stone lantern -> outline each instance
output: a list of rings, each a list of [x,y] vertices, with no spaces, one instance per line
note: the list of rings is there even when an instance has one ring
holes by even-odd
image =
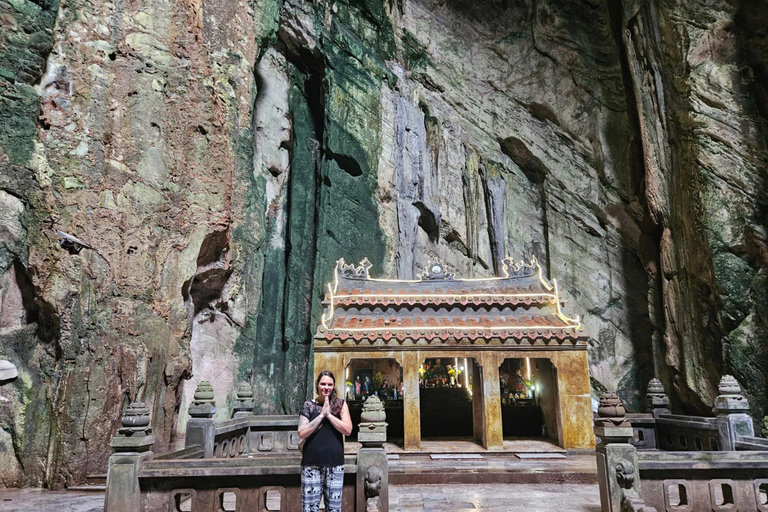
[[[717,417],[718,431],[722,450],[736,451],[736,444],[740,437],[754,437],[753,421],[749,413],[749,404],[747,399],[743,396],[741,387],[737,380],[731,375],[725,375],[721,378],[718,388],[720,394],[715,398],[713,410]]]
[[[144,402],[136,400],[131,403],[126,409],[121,419],[121,426],[118,430],[117,434],[113,439],[111,445],[116,452],[142,452],[147,451],[152,447],[154,440],[150,426],[150,413]]]
[[[194,445],[199,445],[203,451],[204,458],[208,458],[213,456],[214,441],[215,433],[215,423],[213,417],[216,412],[213,385],[208,381],[203,381],[198,384],[195,392],[193,400],[188,410],[190,417],[191,417],[187,424],[185,443],[185,448]]]
[[[246,416],[253,414],[254,402],[253,398],[254,394],[251,384],[247,382],[243,382],[238,386],[237,393],[237,400],[233,407],[232,418]]]
[[[372,396],[365,401],[361,415],[361,420],[359,425],[358,440],[362,445],[367,447],[382,446],[386,439],[386,429],[388,424],[386,422],[386,416],[383,404],[377,396]]]
[[[190,416],[194,418],[212,418],[216,411],[213,386],[209,381],[201,381],[198,385],[194,394],[193,400],[188,410]]]
[[[652,413],[656,417],[660,414],[670,414],[670,401],[660,380],[656,378],[654,378],[649,381],[646,394],[645,403],[647,411]]]
[[[714,412],[719,416],[737,413],[749,413],[749,405],[748,401],[742,394],[742,390],[737,380],[732,375],[724,375],[721,379],[718,387],[719,395],[715,400],[714,405]]]

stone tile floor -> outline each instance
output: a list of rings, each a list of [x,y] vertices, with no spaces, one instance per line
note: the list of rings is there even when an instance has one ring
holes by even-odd
[[[393,486],[390,490],[390,512],[461,512],[472,511],[495,512],[550,512],[554,510],[561,512],[600,512],[599,490],[597,484],[563,484],[557,485],[535,484],[483,484],[481,485],[443,485]]]
[[[394,486],[390,488],[390,512],[397,512],[549,512],[553,510],[560,512],[600,512],[598,485],[592,484],[531,485],[515,484],[486,484],[482,485],[440,485]],[[6,512],[103,512],[103,493],[59,492],[26,489],[22,490],[0,490],[0,511]]]
[[[556,510],[560,512],[596,512],[600,510],[598,485],[594,484],[572,483],[547,484],[537,483],[424,484],[410,485],[423,472],[434,472],[438,481],[449,480],[462,473],[495,472],[521,476],[565,472],[573,475],[596,473],[594,452],[577,453],[569,451],[566,459],[521,460],[510,453],[540,452],[563,452],[560,448],[545,441],[531,440],[506,441],[503,452],[488,452],[473,442],[461,439],[434,441],[423,440],[422,451],[417,453],[405,453],[400,446],[387,444],[387,451],[394,456],[389,462],[390,474],[405,476],[410,480],[406,484],[390,486],[390,512],[451,512],[474,511],[497,512],[532,512]],[[36,489],[0,489],[0,512],[103,512],[104,495],[100,492],[53,492]],[[428,453],[483,453],[481,460],[431,460]],[[347,443],[346,450],[353,448],[352,443]]]
[[[104,504],[104,494],[100,492],[54,492],[37,489],[0,489],[0,512],[103,512]]]

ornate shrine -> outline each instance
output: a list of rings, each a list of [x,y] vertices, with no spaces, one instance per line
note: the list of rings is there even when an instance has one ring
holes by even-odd
[[[563,313],[557,282],[545,279],[538,261],[514,263],[508,257],[502,261],[502,277],[474,279],[457,278],[440,262],[431,263],[418,280],[394,280],[369,277],[371,265],[366,258],[357,266],[338,261],[324,301],[324,313],[314,339],[314,373],[327,369],[336,375],[340,395],[344,397],[345,369],[350,361],[360,359],[395,359],[403,371],[404,449],[419,449],[421,441],[419,372],[421,362],[428,358],[464,358],[473,360],[469,376],[472,389],[473,427],[475,439],[489,450],[502,449],[503,443],[499,367],[506,358],[526,358],[549,360],[551,383],[541,391],[541,400],[549,404],[544,415],[561,448],[580,449],[594,447],[591,400],[585,336],[578,318],[570,318]]]

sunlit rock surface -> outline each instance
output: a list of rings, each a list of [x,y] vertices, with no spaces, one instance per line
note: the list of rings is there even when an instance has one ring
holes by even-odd
[[[476,277],[497,274],[502,257],[537,257],[562,288],[568,314],[580,314],[591,340],[589,356],[594,393],[615,389],[631,409],[639,409],[647,380],[658,375],[678,409],[708,414],[720,375],[731,371],[743,385],[757,419],[766,414],[768,353],[767,146],[768,8],[758,2],[546,0],[512,2],[441,0],[246,0],[102,2],[0,0],[0,356],[18,367],[19,377],[1,388],[0,485],[70,485],[105,471],[110,440],[125,404],[138,397],[151,407],[159,452],[186,423],[186,408],[199,381],[213,381],[219,414],[227,415],[241,380],[253,381],[259,412],[294,413],[310,392],[311,335],[317,324],[323,290],[337,258],[372,260],[372,274],[412,278],[434,257],[443,258],[458,275]],[[60,248],[57,229],[83,240],[92,248],[74,252]]]

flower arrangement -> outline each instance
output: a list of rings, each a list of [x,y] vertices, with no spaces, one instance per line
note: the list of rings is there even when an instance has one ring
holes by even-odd
[[[448,370],[447,371],[449,376],[456,378],[457,378],[461,375],[462,371],[460,369],[450,366],[448,366]]]
[[[353,385],[353,383],[349,380],[346,381],[346,386],[348,387],[352,387]]]

